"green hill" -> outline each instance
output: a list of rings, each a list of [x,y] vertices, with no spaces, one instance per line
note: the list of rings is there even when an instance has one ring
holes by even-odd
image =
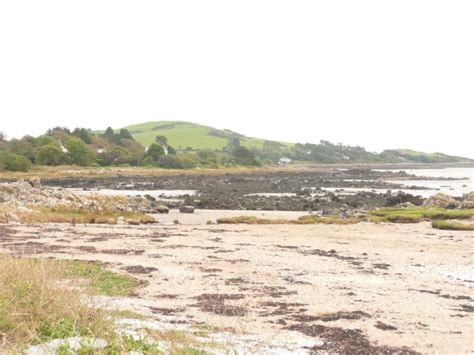
[[[238,133],[228,130],[221,130],[206,126],[189,122],[175,121],[154,121],[125,127],[132,135],[136,140],[146,147],[155,142],[155,137],[159,135],[167,136],[169,144],[179,150],[183,150],[190,148],[194,150],[201,149],[222,149],[227,145],[229,138],[235,137],[240,139],[240,144],[248,148],[256,148],[261,149],[265,140],[256,138],[247,137]]]
[[[428,153],[416,151],[408,149],[399,149],[395,150],[387,150],[383,151],[380,155],[384,160],[398,162],[407,162],[430,163],[472,163],[474,160],[467,158],[447,155],[442,153]]]
[[[178,150],[193,150],[204,149],[221,150],[227,146],[230,138],[238,138],[242,146],[249,148],[255,148],[262,151],[260,158],[267,159],[271,156],[273,160],[277,160],[282,156],[289,156],[294,160],[321,163],[474,163],[472,159],[448,155],[441,153],[427,153],[406,149],[386,150],[379,154],[369,152],[361,147],[346,146],[341,144],[335,144],[325,141],[318,143],[295,144],[278,142],[267,144],[263,152],[264,139],[248,137],[230,130],[223,130],[190,122],[178,121],[154,121],[125,127],[132,135],[136,141],[147,147],[154,142],[156,136],[163,135],[167,137],[169,144]]]

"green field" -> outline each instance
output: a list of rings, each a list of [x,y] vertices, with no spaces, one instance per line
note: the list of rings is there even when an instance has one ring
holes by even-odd
[[[173,121],[154,121],[125,127],[133,135],[134,139],[146,147],[155,142],[155,137],[159,135],[163,135],[167,137],[170,145],[179,150],[184,150],[189,147],[193,150],[204,149],[221,150],[226,146],[230,137],[237,136],[240,138],[240,144],[248,148],[256,148],[261,149],[265,140],[256,138],[246,137],[230,131],[215,129],[211,127],[187,122]]]

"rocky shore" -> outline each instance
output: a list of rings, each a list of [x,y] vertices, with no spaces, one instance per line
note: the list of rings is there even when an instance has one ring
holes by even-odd
[[[50,207],[61,207],[73,209],[86,209],[92,211],[112,210],[116,211],[135,212],[161,213],[167,212],[168,208],[154,200],[146,197],[106,196],[100,194],[94,193],[86,195],[78,195],[64,189],[43,187],[39,179],[32,179],[27,181],[21,180],[10,183],[4,183],[0,184],[0,206],[27,207],[27,208]]]
[[[64,188],[129,190],[137,191],[160,190],[195,190],[197,194],[177,196],[179,201],[167,201],[168,207],[177,208],[183,204],[202,209],[262,210],[297,211],[315,211],[319,210],[342,211],[355,208],[366,209],[395,205],[406,202],[420,206],[424,200],[411,194],[405,193],[383,193],[373,189],[392,190],[402,189],[401,185],[387,182],[386,179],[401,179],[410,176],[402,172],[383,172],[364,169],[341,170],[330,169],[329,170],[286,172],[276,172],[244,174],[200,175],[184,175],[156,177],[138,176],[122,176],[98,178],[73,177],[43,180],[44,185],[59,186]],[[346,193],[346,189],[355,189],[362,191],[354,193]]]
[[[346,170],[336,170],[280,172],[244,174],[200,175],[185,175],[154,177],[140,176],[122,176],[98,178],[74,177],[55,179],[34,179],[0,183],[0,204],[9,203],[18,206],[46,207],[61,206],[71,208],[96,210],[107,209],[132,212],[159,213],[167,213],[170,207],[190,212],[192,208],[204,209],[284,211],[323,211],[340,214],[355,210],[366,210],[383,207],[432,205],[447,208],[473,208],[472,195],[456,198],[441,194],[437,194],[427,199],[405,192],[398,192],[403,186],[387,181],[409,176],[402,172],[384,172],[360,169]],[[170,199],[165,196],[151,196],[146,192],[164,190],[182,191],[183,193]],[[120,196],[101,194],[101,189],[120,190]],[[143,190],[143,195],[133,196],[127,196],[127,191],[134,195]],[[186,190],[196,191],[194,195],[186,194]],[[71,188],[85,190],[73,192]]]

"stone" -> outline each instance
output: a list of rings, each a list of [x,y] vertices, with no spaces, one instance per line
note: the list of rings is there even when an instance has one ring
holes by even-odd
[[[462,204],[457,200],[451,196],[441,193],[437,193],[424,201],[423,205],[426,206],[441,207],[439,208],[452,209],[459,208]]]
[[[121,216],[117,218],[116,223],[118,225],[125,225],[127,222],[125,218]]]
[[[37,177],[35,177],[33,178],[28,181],[31,185],[33,188],[40,189],[42,187],[41,182],[41,180]]]
[[[193,206],[183,206],[179,207],[179,209],[180,213],[186,213],[190,214],[194,213],[195,209]]]
[[[162,214],[166,214],[169,213],[169,208],[167,206],[163,205],[159,205],[154,207],[155,212]]]

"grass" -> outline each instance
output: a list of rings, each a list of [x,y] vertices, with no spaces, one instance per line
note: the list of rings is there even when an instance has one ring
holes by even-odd
[[[110,337],[112,324],[106,317],[103,311],[90,308],[81,301],[81,293],[72,287],[63,277],[66,271],[65,264],[44,260],[22,259],[5,256],[0,256],[0,344],[5,344],[5,348],[17,348],[21,345],[44,342],[51,339],[75,336],[93,336]]]
[[[124,217],[128,224],[146,224],[155,222],[153,217],[143,213],[108,210],[97,211],[81,209],[73,209],[66,207],[56,207],[54,208],[36,208],[29,212],[24,212],[17,210],[0,210],[0,223],[4,223],[8,222],[8,216],[6,212],[10,212],[16,215],[22,223],[30,224],[39,223],[55,223],[88,224],[117,224],[117,217]]]
[[[449,210],[435,207],[414,207],[412,208],[386,208],[369,212],[369,221],[376,222],[412,223],[416,223],[425,220],[436,220],[459,219],[469,219],[474,217],[474,209]]]
[[[359,222],[359,220],[354,218],[348,218],[344,219],[336,217],[321,217],[310,215],[306,216],[300,216],[297,220],[281,219],[270,219],[258,218],[254,216],[239,216],[235,217],[221,218],[217,219],[217,224],[250,224],[261,225],[284,224],[306,225],[311,224],[354,224]]]
[[[12,180],[27,179],[37,177],[41,179],[49,179],[69,177],[105,178],[112,177],[141,176],[150,177],[173,176],[185,174],[194,175],[220,175],[231,174],[268,172],[289,171],[288,167],[284,169],[278,166],[270,167],[245,167],[239,166],[235,167],[211,168],[177,169],[166,169],[154,167],[95,167],[63,166],[51,167],[45,166],[33,166],[31,170],[27,172],[18,172],[0,171],[0,179],[8,179]],[[298,167],[293,170],[298,171]]]
[[[205,342],[199,342],[183,332],[169,331],[160,332],[137,338],[116,333],[114,318],[132,316],[135,320],[140,318],[132,312],[108,311],[89,307],[88,302],[88,294],[99,294],[111,296],[129,295],[139,285],[134,279],[105,270],[100,265],[82,262],[16,258],[0,254],[0,353],[21,353],[32,344],[44,344],[54,339],[66,339],[72,337],[83,337],[84,341],[80,349],[72,350],[66,342],[57,349],[56,354],[118,354],[134,352],[150,354],[165,354],[153,340],[164,341],[170,346],[166,353],[178,355],[204,354],[197,346],[213,346]],[[104,339],[108,345],[102,350],[93,349],[94,339]]]
[[[462,223],[454,221],[449,221],[437,220],[432,222],[432,227],[438,229],[444,230],[465,231],[474,231],[474,223]]]
[[[110,296],[128,296],[133,295],[134,291],[138,288],[139,284],[138,280],[127,275],[118,274],[107,270],[97,263],[75,262],[64,261],[65,269],[64,277],[72,279],[84,279],[88,281],[88,285],[94,293]]]
[[[209,134],[212,128],[207,126],[187,122],[173,121],[153,121],[126,127],[131,133],[136,140],[146,147],[155,142],[155,137],[159,135],[163,135],[167,137],[170,145],[177,149],[181,150],[189,147],[194,150],[203,149],[222,150],[228,144],[228,139],[224,137],[220,137]],[[256,138],[245,137],[241,139],[241,145],[250,148],[254,148],[261,149],[265,140]],[[216,130],[225,135],[226,131]]]

